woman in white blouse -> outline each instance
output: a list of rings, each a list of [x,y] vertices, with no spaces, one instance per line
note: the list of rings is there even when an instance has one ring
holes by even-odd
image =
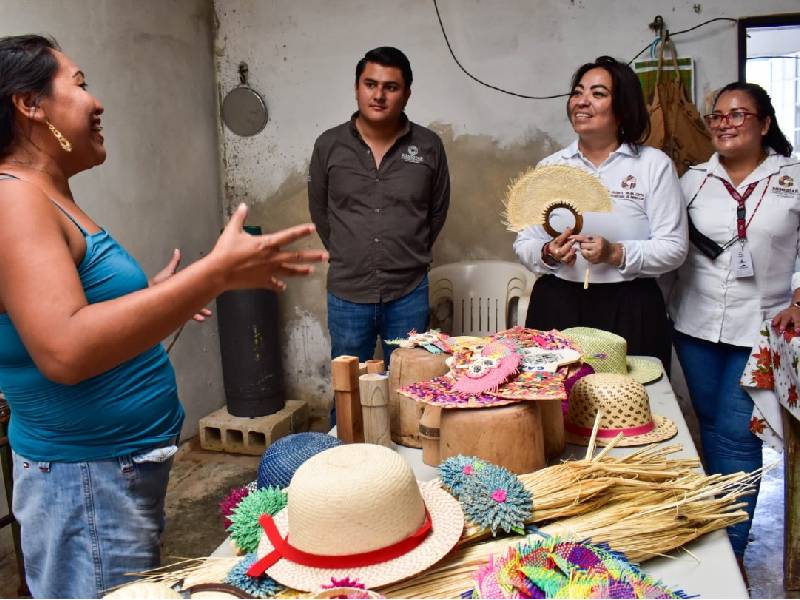
[[[611,213],[583,213],[584,225],[579,235],[572,235],[569,215],[555,213],[552,225],[563,234],[552,240],[542,226],[529,227],[517,236],[514,249],[521,263],[540,276],[534,287],[525,326],[540,329],[562,329],[573,326],[588,326],[614,332],[628,340],[628,354],[657,356],[669,370],[671,354],[671,333],[663,297],[654,277],[675,269],[684,261],[688,247],[687,228],[680,187],[672,162],[662,151],[638,144],[646,137],[649,121],[639,81],[630,67],[608,56],[600,56],[595,62],[582,65],[573,76],[567,113],[578,139],[569,146],[544,159],[539,165],[564,164],[580,167],[598,176],[611,193],[612,209]],[[584,290],[584,275],[590,266],[590,286]]]
[[[738,383],[763,320],[771,318],[773,327],[781,331],[800,324],[800,276],[795,265],[800,249],[800,161],[791,157],[792,147],[778,127],[773,106],[767,93],[757,84],[734,82],[724,87],[717,96],[712,113],[705,116],[716,152],[708,162],[689,169],[681,181],[689,214],[691,247],[686,263],[679,270],[669,305],[675,328],[674,342],[700,424],[706,470],[712,474],[754,470],[762,466],[761,441],[748,430],[754,402]],[[757,497],[747,496],[750,520],[728,529],[736,556],[742,559]]]

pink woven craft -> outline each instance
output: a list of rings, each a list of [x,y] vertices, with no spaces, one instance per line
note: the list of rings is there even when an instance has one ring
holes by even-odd
[[[536,347],[549,350],[565,348],[578,349],[574,342],[562,334],[557,330],[544,331],[517,326],[497,333],[492,337],[497,340],[509,340],[524,347]]]
[[[496,390],[487,391],[486,394],[509,400],[566,400],[567,396],[564,387],[565,376],[563,371],[553,372],[533,372],[521,373],[513,379],[501,386]]]
[[[498,340],[485,345],[478,356],[473,356],[467,364],[456,364],[457,378],[453,387],[454,391],[467,394],[480,394],[491,390],[495,390],[517,372],[521,358],[512,342]]]
[[[519,400],[507,399],[486,394],[467,394],[453,391],[453,380],[447,376],[442,376],[429,381],[424,381],[412,384],[398,390],[399,393],[414,400],[435,406],[446,408],[483,408],[493,406],[501,406],[517,402]]]

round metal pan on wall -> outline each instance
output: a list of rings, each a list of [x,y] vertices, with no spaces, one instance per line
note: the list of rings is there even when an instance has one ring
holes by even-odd
[[[222,104],[222,119],[226,126],[234,133],[240,136],[246,137],[254,135],[263,130],[269,119],[267,106],[262,96],[256,91],[250,87],[247,81],[247,73],[248,69],[246,63],[239,63],[240,85],[229,92],[225,97]]]

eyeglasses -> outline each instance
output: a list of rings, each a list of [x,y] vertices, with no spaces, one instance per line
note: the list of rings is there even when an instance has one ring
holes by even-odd
[[[757,114],[744,110],[735,110],[727,114],[715,113],[704,115],[703,119],[709,128],[720,128],[725,123],[732,127],[741,127],[749,116],[757,117]]]

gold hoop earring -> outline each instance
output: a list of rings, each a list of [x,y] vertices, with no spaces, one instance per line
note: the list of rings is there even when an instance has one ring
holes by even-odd
[[[72,146],[68,139],[51,123],[47,120],[46,122],[49,129],[53,135],[57,140],[64,151],[68,153],[72,151]]]

